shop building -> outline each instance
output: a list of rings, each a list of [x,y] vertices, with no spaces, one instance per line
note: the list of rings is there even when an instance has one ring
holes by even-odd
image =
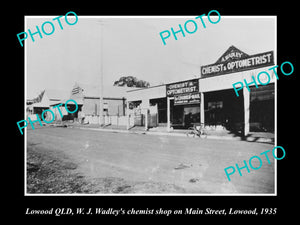
[[[129,105],[132,101],[140,105],[141,109],[146,109],[154,105],[157,107],[158,126],[164,126],[167,130],[179,128],[186,128],[195,124],[203,123],[206,126],[217,129],[221,127],[236,132],[246,135],[251,131],[274,131],[275,105],[275,75],[273,71],[268,69],[274,65],[274,56],[273,51],[266,52],[253,55],[248,55],[232,45],[214,64],[205,65],[200,67],[200,76],[196,79],[186,80],[159,86],[152,87],[145,89],[128,91],[126,97]],[[270,79],[262,85],[258,82],[256,86],[253,80],[261,71],[267,71],[270,75]],[[233,88],[234,83],[245,80],[247,83],[240,92],[238,97]],[[261,76],[261,80],[269,78]],[[144,110],[144,114],[148,111]]]
[[[275,105],[275,76],[274,72],[269,70],[274,64],[274,56],[273,51],[266,52],[253,55],[249,55],[233,46],[231,46],[215,63],[201,67],[201,75],[199,82],[202,103],[201,106],[201,122],[205,123],[220,124],[234,131],[241,131],[245,136],[251,131],[274,131]],[[262,85],[256,81],[258,88],[253,81],[261,71],[268,71],[270,78],[268,84]],[[238,97],[233,88],[233,84],[240,81],[247,82],[250,92],[246,84],[240,92]],[[269,78],[261,76],[261,80]]]

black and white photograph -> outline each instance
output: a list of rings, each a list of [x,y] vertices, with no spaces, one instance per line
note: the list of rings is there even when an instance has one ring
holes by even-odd
[[[213,11],[207,16],[200,17],[174,16],[159,17],[155,16],[123,17],[78,16],[73,12],[59,18],[61,29],[54,16],[25,17],[26,28],[32,32],[25,41],[26,73],[26,116],[29,121],[18,124],[26,139],[26,194],[40,194],[149,195],[276,195],[276,159],[268,149],[275,147],[276,125],[276,77],[273,70],[276,63],[276,16],[221,16],[219,12]]]

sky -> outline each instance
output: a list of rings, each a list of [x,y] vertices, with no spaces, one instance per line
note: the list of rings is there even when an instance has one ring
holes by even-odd
[[[134,76],[140,79],[148,81],[152,86],[200,77],[200,66],[215,63],[220,56],[232,45],[249,55],[275,50],[276,40],[276,22],[275,17],[252,17],[222,16],[219,23],[213,24],[208,21],[207,17],[203,17],[206,27],[202,26],[200,20],[195,20],[196,16],[160,17],[99,17],[78,16],[77,24],[68,25],[62,16],[61,23],[64,29],[60,28],[57,22],[53,22],[55,29],[52,35],[43,34],[42,40],[36,33],[34,43],[29,36],[25,43],[25,73],[27,85],[27,99],[34,98],[44,89],[57,89],[70,91],[75,82],[100,86],[100,75],[103,70],[103,85],[111,85],[122,76]],[[159,33],[166,30],[179,29],[179,24],[183,25],[188,19],[197,22],[198,28],[196,32],[192,34],[185,33],[185,38],[179,33],[176,41],[172,35],[166,41],[164,46]],[[25,32],[29,29],[33,32],[45,22],[49,21],[58,16],[25,16]],[[47,24],[44,29],[50,33],[50,28]],[[213,16],[211,20],[217,20]]]

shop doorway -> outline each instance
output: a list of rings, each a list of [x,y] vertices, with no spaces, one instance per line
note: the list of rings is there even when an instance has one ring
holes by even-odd
[[[200,104],[196,104],[178,105],[174,105],[174,100],[170,100],[171,109],[170,114],[171,112],[171,117],[172,127],[176,129],[186,129],[192,126],[193,124],[200,123]]]
[[[251,87],[250,90],[251,90],[250,95],[250,131],[253,132],[269,132],[273,133],[274,131],[275,119],[275,103],[274,99],[275,88],[274,84],[270,84],[265,86],[261,86],[258,88]]]
[[[158,117],[158,123],[162,125],[166,125],[167,123],[167,99],[165,98],[160,98],[156,99],[151,99],[150,102],[151,107],[153,105],[157,105]]]
[[[233,89],[228,89],[224,90],[216,91],[204,93],[204,102],[205,120],[205,124],[213,127],[222,126],[228,130],[235,132],[243,131],[244,122],[243,124],[244,118],[244,105],[243,94],[241,93],[239,97],[236,97]]]

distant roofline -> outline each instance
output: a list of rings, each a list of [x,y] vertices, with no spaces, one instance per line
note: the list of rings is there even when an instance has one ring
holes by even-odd
[[[157,85],[148,87],[140,88],[132,90],[129,90],[125,92],[130,92],[142,90],[153,88],[161,86],[165,86],[167,84],[159,84],[161,85]]]
[[[116,98],[112,97],[105,97],[104,95],[103,99],[106,100],[123,100],[127,98],[125,97]],[[84,99],[100,99],[100,97],[94,96],[83,96]]]
[[[191,80],[195,80],[198,79],[198,80],[202,77],[195,77],[197,78],[193,78],[182,80],[171,82],[164,84],[157,85],[148,87],[149,88],[143,88],[132,90],[128,90],[127,92],[139,91],[140,90],[153,88],[157,87],[164,86],[171,84],[177,83],[179,82],[183,82]]]

